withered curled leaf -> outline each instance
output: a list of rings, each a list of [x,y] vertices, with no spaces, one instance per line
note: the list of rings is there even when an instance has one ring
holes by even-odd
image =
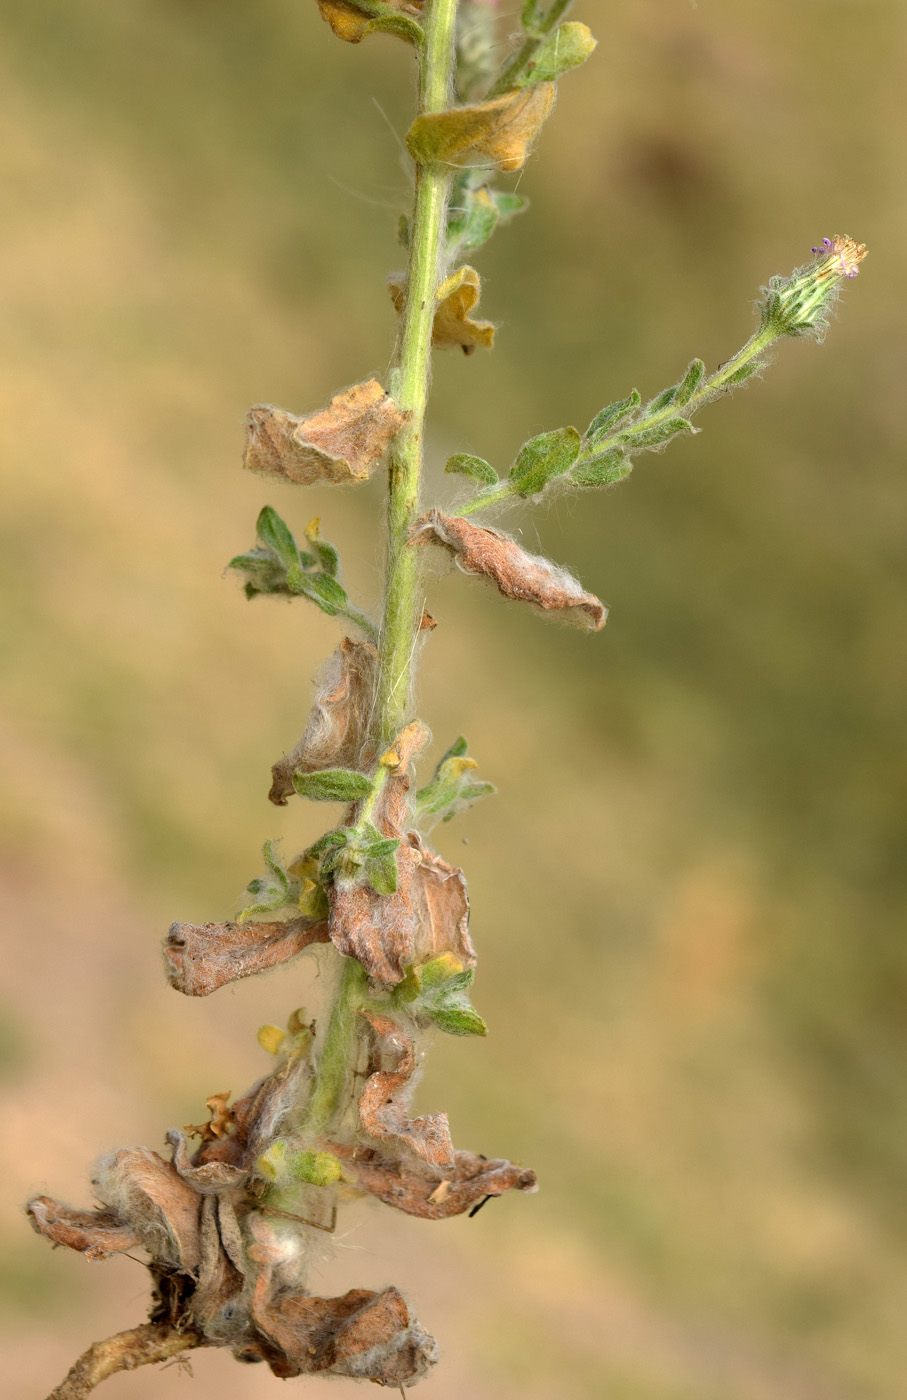
[[[367,479],[402,426],[406,418],[376,380],[372,379],[343,391],[332,398],[327,408],[302,419],[270,405],[254,405],[248,414],[246,446],[243,465],[249,470],[274,474],[299,484],[360,482]]]
[[[453,1174],[440,1179],[411,1160],[384,1159],[376,1155],[371,1161],[354,1158],[346,1164],[363,1189],[386,1204],[411,1215],[432,1220],[448,1218],[464,1213],[488,1196],[498,1196],[511,1189],[532,1192],[538,1188],[535,1173],[505,1160],[489,1159],[467,1151],[457,1150]]]
[[[359,1114],[363,1129],[374,1138],[407,1148],[423,1161],[443,1170],[453,1170],[454,1152],[446,1114],[437,1114],[408,1118],[407,1112],[414,1085],[415,1057],[413,1041],[392,1019],[381,1014],[362,1012],[376,1035],[373,1062],[381,1064],[388,1058],[396,1061],[392,1069],[376,1068],[370,1075],[359,1098]]]
[[[432,343],[439,348],[461,347],[468,356],[478,347],[491,348],[495,334],[495,327],[491,322],[473,320],[471,314],[479,302],[481,285],[478,271],[468,266],[462,266],[441,283],[437,292],[437,306],[433,322]],[[387,280],[391,296],[397,313],[402,313],[405,291],[405,277],[401,274],[394,274]]]
[[[552,109],[556,95],[555,83],[545,82],[529,88],[512,91],[480,103],[466,105],[439,113],[427,113],[419,116],[409,130],[406,140],[411,156],[420,163],[437,162],[463,167],[495,165],[505,172],[512,172],[521,168],[540,129]]]
[[[287,805],[287,799],[294,792],[292,779],[295,772],[306,773],[334,767],[354,769],[360,768],[372,710],[377,664],[377,650],[372,643],[345,638],[317,676],[315,702],[302,737],[292,750],[272,766],[272,784],[268,799],[276,805]]]
[[[349,43],[360,43],[370,32],[381,31],[393,33],[415,44],[420,42],[422,35],[421,28],[413,16],[420,12],[420,4],[399,3],[395,0],[363,0],[359,5],[350,0],[317,0],[321,14],[336,36]]]
[[[90,1261],[105,1260],[113,1254],[124,1252],[140,1243],[139,1233],[111,1210],[79,1210],[71,1208],[47,1196],[40,1195],[27,1202],[26,1211],[35,1230],[56,1245],[62,1245],[81,1253]]]
[[[469,903],[465,878],[461,869],[452,866],[424,845],[416,833],[410,832],[403,838],[397,852],[398,884],[394,894],[379,895],[367,884],[335,885],[330,892],[330,938],[341,953],[358,958],[373,977],[394,984],[402,980],[407,967],[450,952],[466,967],[475,966],[476,954],[468,932]]]
[[[326,923],[301,917],[284,922],[246,923],[208,923],[200,926],[177,922],[171,925],[163,950],[167,980],[171,986],[189,996],[205,996],[225,985],[291,960],[312,944],[330,941]]]
[[[356,1289],[340,1297],[328,1299],[303,1295],[276,1296],[256,1287],[250,1317],[260,1335],[273,1349],[273,1354],[264,1353],[274,1374],[283,1377],[322,1373],[372,1380],[384,1385],[403,1385],[424,1375],[437,1358],[437,1343],[411,1319],[406,1303],[396,1288],[390,1287],[380,1292]]]
[[[566,620],[587,630],[598,631],[604,626],[608,610],[595,596],[585,591],[569,573],[541,557],[528,553],[514,539],[492,528],[476,525],[461,517],[450,516],[433,509],[417,522],[412,535],[414,544],[433,543],[447,548],[465,572],[484,576],[494,583],[502,595],[510,599],[526,602],[547,613],[558,613]]]

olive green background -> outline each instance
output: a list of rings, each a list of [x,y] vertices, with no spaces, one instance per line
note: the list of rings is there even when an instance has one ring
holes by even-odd
[[[644,458],[621,487],[510,513],[500,523],[575,571],[612,609],[601,635],[561,630],[454,572],[433,576],[419,705],[442,750],[461,730],[501,794],[439,833],[440,850],[468,870],[481,964],[474,998],[492,1028],[487,1041],[438,1043],[418,1095],[424,1108],[449,1111],[457,1144],[536,1166],[542,1192],[492,1203],[475,1219],[425,1225],[365,1205],[351,1208],[318,1287],[397,1282],[441,1341],[446,1363],[421,1388],[427,1400],[899,1400],[907,1360],[907,1074],[904,811],[905,571],[905,8],[901,0],[635,0],[577,6],[602,41],[592,62],[563,81],[558,108],[517,185],[533,207],[479,255],[485,313],[501,326],[494,353],[437,357],[428,498],[455,501],[445,455],[472,450],[504,468],[526,436],[592,415],[636,384],[647,397],[675,380],[693,354],[715,367],[749,335],[758,284],[806,260],[817,238],[842,231],[871,245],[825,344],[786,343],[765,378],[702,413],[701,435]],[[247,603],[223,569],[268,499],[299,529],[315,514],[341,551],[347,583],[372,605],[380,587],[381,482],[351,492],[281,488],[239,471],[243,413],[256,400],[303,412],[388,363],[394,327],[384,276],[402,264],[394,233],[409,183],[402,143],[413,101],[410,53],[386,35],[343,46],[304,0],[1,0],[2,317],[4,660],[4,884],[2,1288],[8,1394],[43,1396],[88,1341],[142,1319],[144,1276],[130,1259],[93,1266],[33,1238],[17,1209],[34,1189],[88,1203],[91,1159],[122,1143],[160,1145],[167,1126],[197,1119],[209,1092],[242,1089],[266,1068],[254,1031],[314,994],[304,963],[190,1004],[163,985],[157,944],[171,919],[226,918],[269,836],[296,848],[319,832],[320,811],[267,806],[268,766],[300,734],[314,671],[342,633],[307,604]],[[214,1353],[196,1356],[194,1384],[174,1371],[117,1377],[105,1395],[236,1400],[276,1394],[277,1380]]]

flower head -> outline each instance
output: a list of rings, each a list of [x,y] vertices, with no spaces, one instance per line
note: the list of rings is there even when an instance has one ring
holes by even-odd
[[[827,326],[827,315],[838,295],[842,281],[858,276],[860,262],[866,257],[867,247],[847,236],[837,235],[833,238],[826,237],[812,251],[815,256],[812,262],[796,270],[788,278],[774,277],[769,283],[763,309],[763,324],[773,327],[779,334],[798,335],[809,334],[820,340]]]

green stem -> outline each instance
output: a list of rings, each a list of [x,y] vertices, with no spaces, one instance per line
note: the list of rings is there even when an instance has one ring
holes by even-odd
[[[407,284],[390,387],[397,406],[408,414],[407,422],[392,446],[389,467],[385,601],[380,641],[375,728],[379,752],[393,740],[407,719],[415,642],[421,619],[419,552],[409,540],[417,516],[437,286],[452,173],[447,167],[417,164]],[[356,959],[346,959],[341,983],[331,1014],[301,1131],[311,1139],[321,1135],[342,1110],[361,1029],[360,1010],[367,996],[369,979]],[[419,114],[444,111],[450,104],[458,0],[427,0],[423,22],[425,37],[419,53]],[[387,775],[383,770],[363,811],[363,820],[372,814]]]
[[[447,166],[417,165],[410,239],[410,262],[390,391],[400,408],[410,416],[390,451],[385,605],[381,637],[376,719],[378,744],[389,744],[407,719],[413,650],[421,616],[421,602],[418,588],[419,552],[410,545],[410,533],[418,513],[419,488],[423,454],[423,433],[429,386],[432,334],[439,263],[452,175]],[[444,111],[450,103],[457,0],[429,0],[424,18],[425,40],[421,53],[419,114]]]
[[[578,458],[578,463],[587,463],[618,447],[625,448],[630,456],[633,451],[633,437],[658,425],[681,412],[687,418],[732,380],[734,375],[767,350],[783,334],[770,326],[762,328],[729,360],[705,380],[682,408],[670,403],[641,417],[629,427],[621,429],[609,437],[587,445]],[[520,493],[517,486],[505,479],[498,484],[486,488],[457,509],[457,514],[462,517],[501,503]]]
[[[520,86],[522,78],[526,75],[538,51],[553,28],[571,6],[574,0],[555,0],[548,10],[530,29],[524,42],[504,68],[487,95],[488,99],[500,96]]]
[[[304,1138],[318,1138],[330,1124],[340,1107],[353,1063],[353,1052],[358,1036],[359,1012],[367,997],[368,981],[365,970],[355,958],[345,958],[340,986],[333,1006],[319,1059],[315,1082],[301,1127]]]

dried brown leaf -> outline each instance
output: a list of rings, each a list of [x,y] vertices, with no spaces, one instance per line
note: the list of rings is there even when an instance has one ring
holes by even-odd
[[[338,1298],[321,1298],[299,1294],[277,1297],[256,1288],[251,1313],[252,1321],[268,1346],[264,1354],[273,1372],[284,1379],[304,1374],[326,1373],[371,1380],[384,1385],[404,1384],[423,1376],[436,1359],[436,1344],[411,1321],[405,1301],[394,1287],[378,1292],[356,1289]]]
[[[468,933],[468,895],[464,874],[421,843],[417,833],[411,832],[404,837],[397,852],[398,887],[392,895],[378,895],[368,884],[337,884],[330,890],[330,937],[341,954],[358,958],[374,978],[394,984],[403,979],[407,966],[422,963],[450,951],[467,967],[475,966],[476,954]],[[392,829],[384,834],[398,834]]]
[[[490,1159],[465,1151],[456,1151],[453,1175],[439,1181],[436,1176],[411,1161],[376,1158],[369,1160],[351,1160],[346,1163],[362,1188],[386,1204],[411,1215],[432,1220],[448,1218],[464,1213],[488,1196],[498,1196],[511,1189],[533,1192],[538,1188],[535,1173],[505,1160]]]
[[[81,1253],[91,1261],[105,1260],[113,1254],[123,1252],[140,1244],[139,1234],[134,1228],[123,1222],[113,1210],[86,1211],[73,1209],[42,1194],[28,1202],[26,1211],[35,1230],[57,1245],[62,1245]]]
[[[363,1128],[374,1138],[409,1148],[421,1160],[441,1169],[453,1169],[454,1153],[446,1115],[440,1114],[409,1118],[407,1111],[413,1088],[412,1080],[415,1069],[414,1043],[393,1020],[381,1014],[362,1012],[376,1033],[376,1059],[380,1062],[389,1056],[397,1060],[393,1069],[378,1068],[369,1076],[359,1100],[359,1114]]]
[[[468,356],[478,347],[491,348],[496,329],[492,323],[473,320],[471,314],[480,300],[481,284],[479,274],[471,267],[463,266],[440,284],[437,293],[437,305],[433,322],[432,343],[439,348],[461,347]],[[402,312],[405,295],[405,278],[403,274],[393,274],[388,281],[391,297],[398,313]]]
[[[372,379],[345,390],[333,397],[326,409],[302,419],[270,405],[256,405],[249,411],[244,466],[252,471],[276,474],[299,484],[309,485],[321,482],[339,484],[366,480],[406,420],[407,415],[401,412],[376,380]]]
[[[197,1136],[204,1142],[225,1137],[232,1122],[232,1114],[227,1105],[230,1095],[230,1090],[210,1096],[206,1101],[206,1107],[209,1111],[210,1117],[207,1123],[200,1125],[185,1125],[184,1130],[189,1137]]]
[[[244,1165],[207,1154],[199,1153],[195,1162],[189,1157],[185,1134],[177,1129],[170,1129],[165,1136],[173,1151],[173,1169],[184,1182],[196,1192],[203,1195],[216,1194],[226,1191],[235,1191],[246,1183],[249,1173]]]
[[[315,702],[302,737],[293,749],[273,765],[269,801],[283,807],[294,790],[292,780],[294,772],[311,772],[333,767],[359,770],[372,712],[377,665],[377,651],[372,643],[345,638],[317,677]]]
[[[414,543],[433,543],[448,548],[464,572],[481,575],[492,581],[504,597],[529,603],[542,611],[559,613],[567,620],[587,630],[598,631],[604,626],[608,610],[595,596],[585,591],[571,575],[543,558],[528,553],[512,538],[494,529],[476,525],[461,517],[450,516],[433,509],[416,524],[413,534]]]
[[[156,1259],[184,1270],[192,1271],[197,1267],[199,1256],[199,1197],[189,1184],[182,1180],[173,1165],[148,1148],[121,1149],[98,1164],[93,1184],[99,1200],[137,1231],[142,1243]]]
[[[326,923],[300,917],[286,922],[248,923],[210,923],[199,926],[183,923],[171,925],[164,947],[165,970],[170,985],[189,996],[205,996],[227,984],[291,960],[312,944],[330,941]]]
[[[495,98],[442,112],[423,114],[416,119],[407,136],[407,146],[414,158],[421,163],[431,161],[463,167],[497,165],[501,170],[511,172],[521,168],[542,125],[553,107],[556,95],[556,84],[549,82],[510,92]]]

